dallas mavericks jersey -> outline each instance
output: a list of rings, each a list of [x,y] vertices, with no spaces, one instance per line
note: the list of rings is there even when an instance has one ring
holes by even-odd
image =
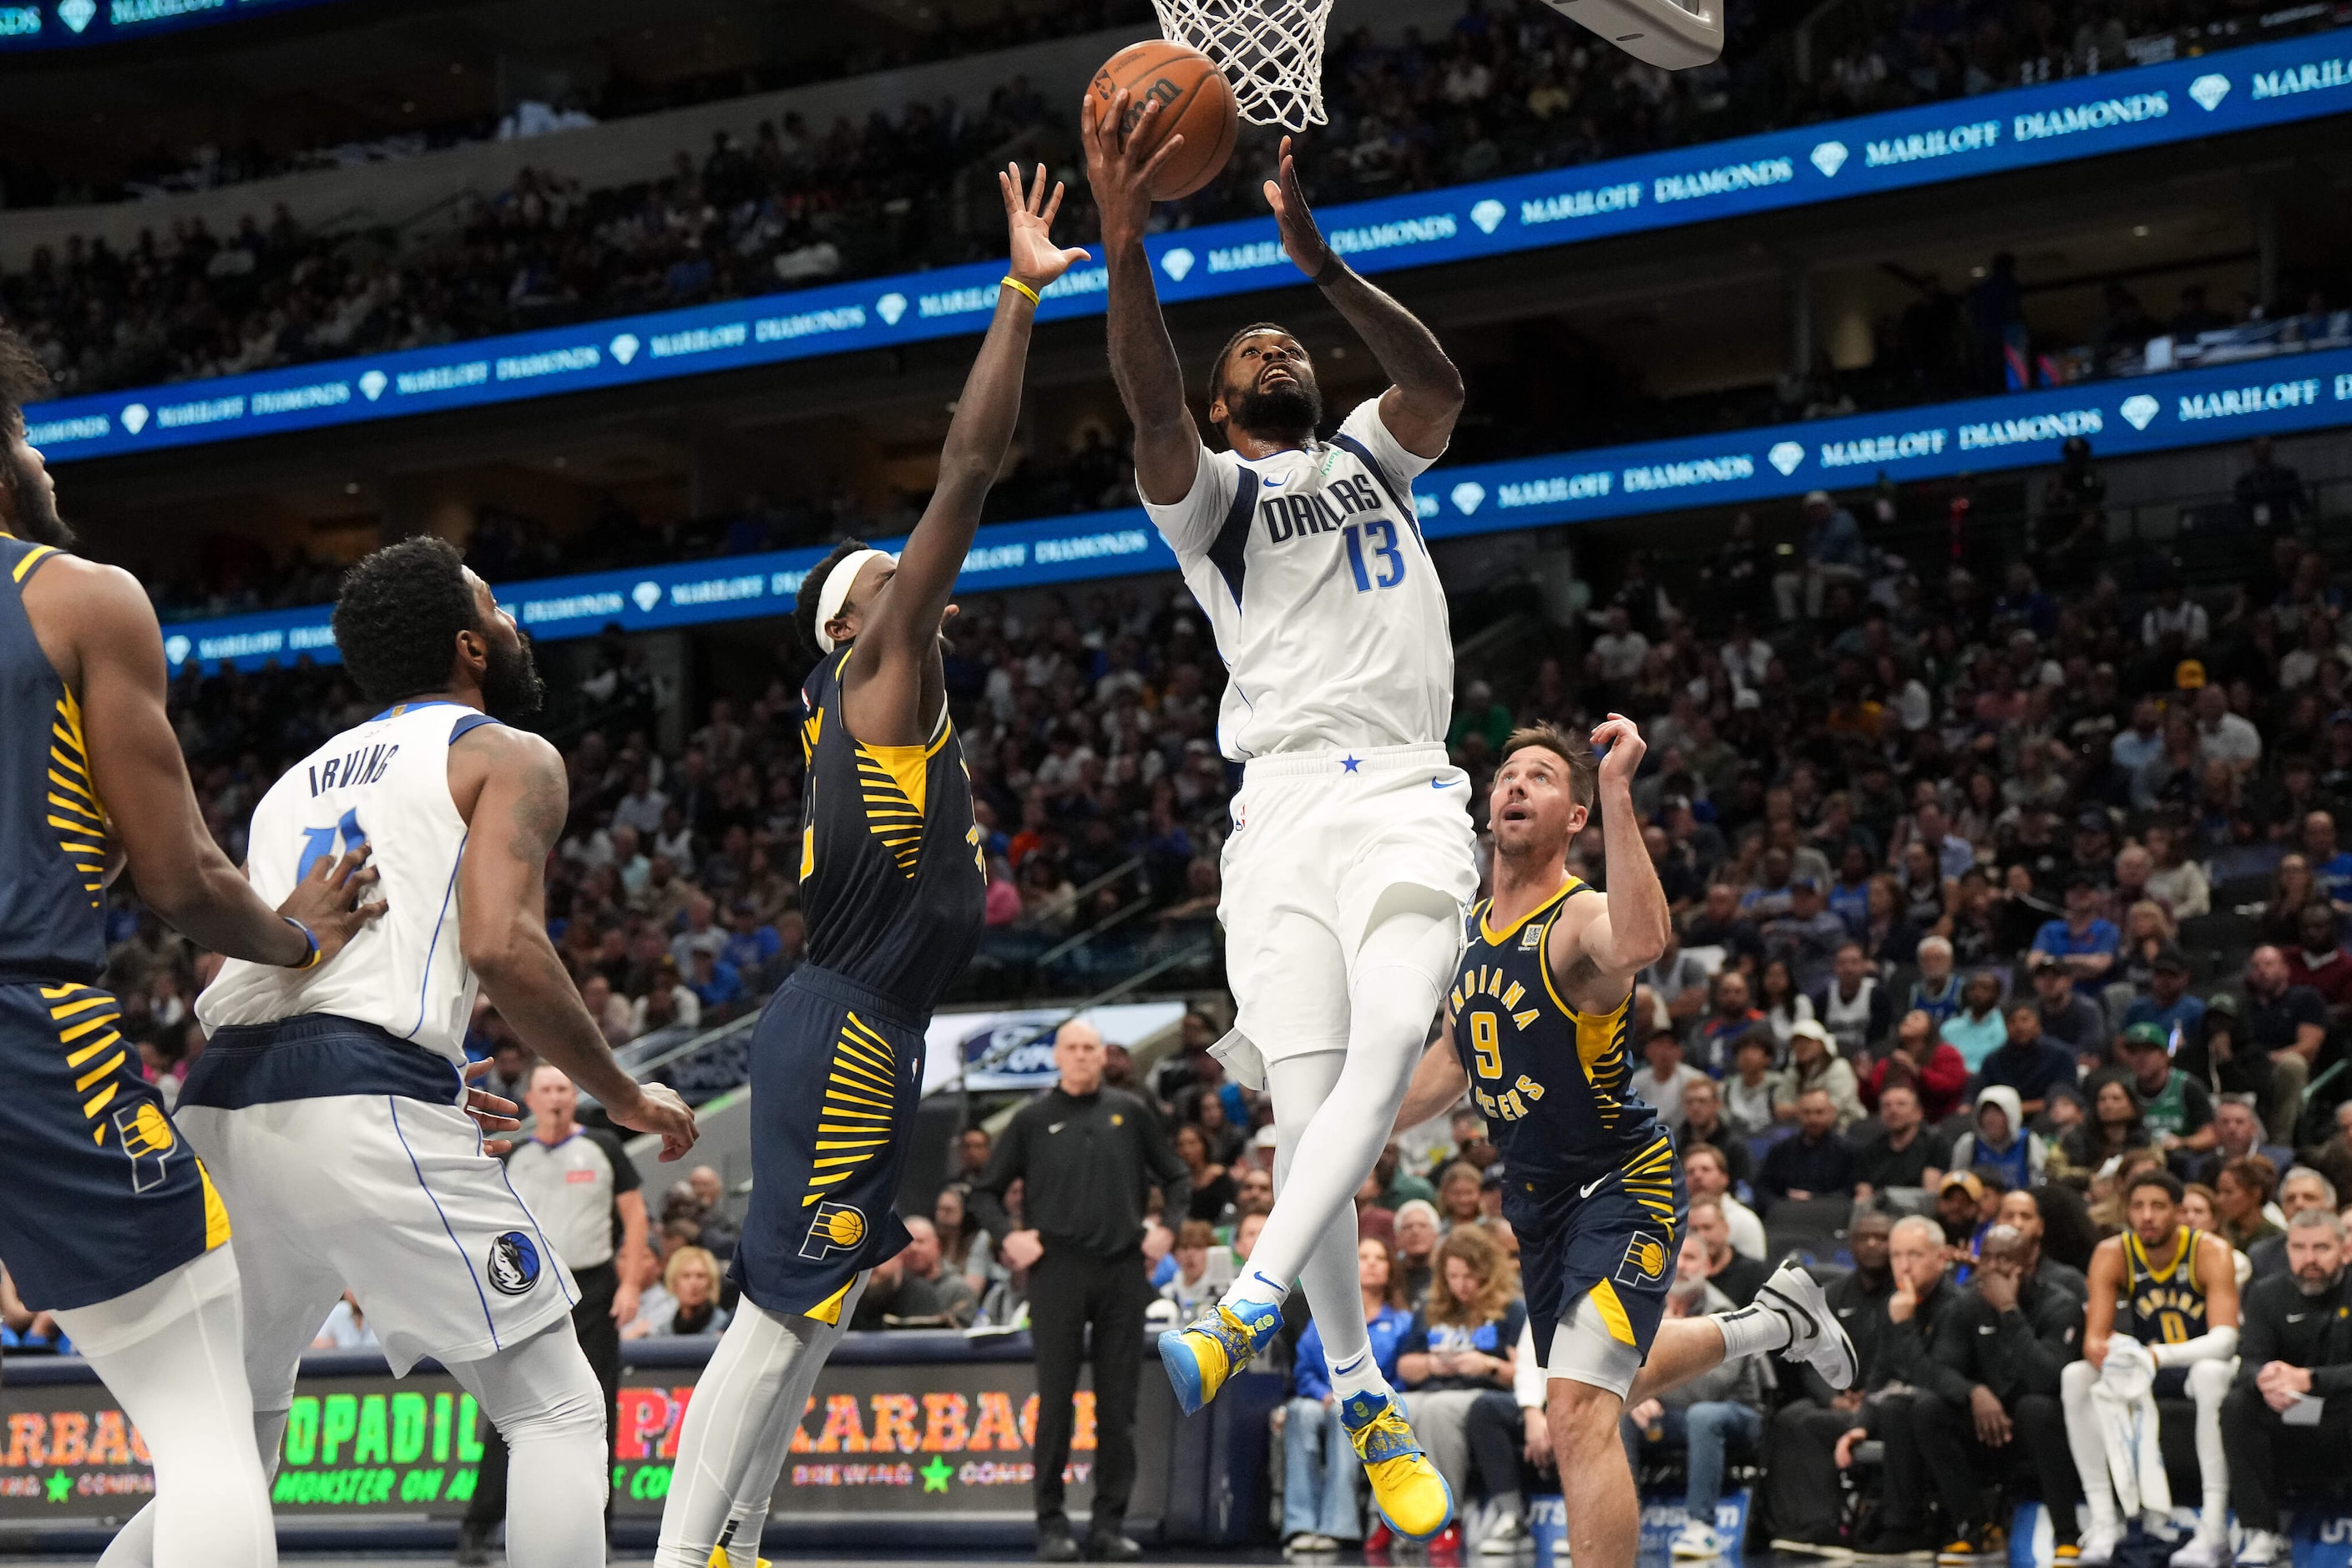
[[[1419,527],[1411,483],[1432,461],[1405,450],[1381,424],[1377,399],[1358,405],[1332,438],[1254,462],[1203,447],[1192,491],[1180,502],[1145,507],[1178,557],[1186,583],[1206,613],[1230,674],[1218,727],[1221,751],[1235,762],[1267,753],[1442,742],[1450,718],[1454,667],[1444,595]]]
[[[2204,1335],[2208,1328],[2206,1294],[2195,1277],[2195,1260],[2204,1232],[2181,1226],[2175,1230],[2176,1247],[2172,1262],[2161,1271],[2152,1267],[2147,1248],[2136,1233],[2126,1228],[2121,1237],[2126,1270],[2122,1307],[2116,1324],[2120,1331],[2147,1344],[2178,1343]]]
[[[937,731],[926,745],[868,745],[851,735],[841,715],[841,679],[856,645],[822,659],[803,685],[803,740],[805,762],[801,893],[809,960],[925,1017],[975,951],[983,924],[987,873],[973,814],[969,772],[943,707]]]
[[[20,980],[95,981],[105,965],[103,889],[107,815],[89,771],[79,708],[37,641],[22,600],[23,584],[57,552],[0,532],[0,566],[7,574],[0,602],[0,709],[10,721],[0,729],[0,973]]]
[[[276,906],[320,858],[338,856],[364,842],[381,879],[370,895],[389,900],[387,913],[362,928],[335,962],[313,970],[279,969],[231,959],[196,1001],[196,1013],[207,1030],[270,1023],[299,1015],[332,1015],[373,1024],[464,1067],[464,1040],[478,985],[459,948],[457,876],[467,830],[449,791],[446,758],[451,743],[469,729],[497,721],[463,704],[433,701],[399,704],[336,737],[285,774],[260,800],[251,821],[247,874],[259,898]]]
[[[1522,920],[1496,931],[1486,921],[1492,900],[1483,900],[1466,915],[1467,946],[1449,998],[1454,1047],[1469,1079],[1471,1092],[1506,1163],[1510,1181],[1585,1182],[1622,1169],[1626,1193],[1671,1227],[1675,1218],[1672,1145],[1654,1110],[1631,1090],[1628,1047],[1632,994],[1605,1013],[1580,1013],[1559,997],[1545,952],[1551,925],[1571,897],[1596,890],[1571,876],[1558,892]]]

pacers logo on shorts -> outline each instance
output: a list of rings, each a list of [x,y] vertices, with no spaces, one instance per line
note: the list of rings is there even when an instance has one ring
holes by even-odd
[[[532,1238],[519,1231],[509,1231],[494,1237],[488,1263],[488,1278],[493,1289],[510,1297],[530,1293],[543,1271],[540,1253]]]
[[[178,1146],[173,1128],[159,1104],[150,1100],[117,1110],[111,1119],[121,1146],[132,1163],[133,1194],[149,1192],[165,1183],[167,1162]]]
[[[822,1261],[838,1252],[858,1248],[869,1231],[865,1216],[857,1207],[845,1203],[824,1202],[818,1205],[800,1256],[804,1259]]]
[[[1648,1232],[1638,1232],[1632,1238],[1614,1279],[1616,1283],[1637,1287],[1655,1284],[1667,1272],[1669,1255],[1665,1241]]]

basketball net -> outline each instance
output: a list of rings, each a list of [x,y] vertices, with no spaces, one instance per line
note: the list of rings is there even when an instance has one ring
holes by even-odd
[[[1246,121],[1299,131],[1326,121],[1320,92],[1325,36],[1334,0],[1152,0],[1165,37],[1198,50],[1219,68],[1232,86],[1240,117]]]

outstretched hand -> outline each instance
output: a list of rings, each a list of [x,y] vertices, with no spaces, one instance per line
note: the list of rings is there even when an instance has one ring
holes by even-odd
[[[1037,166],[1034,182],[1025,192],[1016,162],[998,176],[1009,228],[1009,269],[1013,277],[1034,289],[1043,289],[1075,264],[1089,258],[1085,248],[1055,246],[1049,231],[1064,195],[1064,185],[1056,181],[1048,199],[1045,191],[1046,170],[1043,163]]]
[[[1091,92],[1081,100],[1080,124],[1089,184],[1097,207],[1103,243],[1107,251],[1140,239],[1149,223],[1151,184],[1161,166],[1185,139],[1174,133],[1147,153],[1144,150],[1163,104],[1156,98],[1146,102],[1129,123],[1130,94],[1122,87],[1099,111]]]
[[[1630,788],[1647,747],[1634,721],[1614,711],[1591,732],[1590,742],[1596,752],[1605,752],[1598,765],[1598,782],[1602,785],[1619,784]]]
[[[1262,189],[1277,220],[1285,254],[1310,279],[1317,278],[1332,256],[1299,186],[1290,136],[1284,136],[1279,148],[1278,178],[1265,181]]]

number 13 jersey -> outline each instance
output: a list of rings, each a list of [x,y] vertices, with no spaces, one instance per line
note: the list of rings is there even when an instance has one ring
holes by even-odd
[[[1179,559],[1187,584],[1206,613],[1230,675],[1218,725],[1220,750],[1235,762],[1279,752],[1338,750],[1441,742],[1451,714],[1453,657],[1444,595],[1420,530],[1411,482],[1433,461],[1407,451],[1386,428],[1374,398],[1356,405],[1328,443],[1317,441],[1255,461],[1203,447],[1191,492],[1176,503],[1145,507]]]
[[[246,864],[247,877],[264,903],[279,905],[316,861],[366,843],[380,879],[367,898],[389,902],[384,914],[362,928],[334,962],[301,972],[230,960],[197,1000],[195,1011],[208,1031],[236,1025],[263,1025],[300,1015],[327,1014],[370,1023],[462,1066],[478,982],[459,950],[457,872],[468,829],[449,792],[446,760],[451,743],[472,728],[498,721],[469,707],[443,700],[401,703],[343,732],[293,767],[262,798],[252,816]]]

